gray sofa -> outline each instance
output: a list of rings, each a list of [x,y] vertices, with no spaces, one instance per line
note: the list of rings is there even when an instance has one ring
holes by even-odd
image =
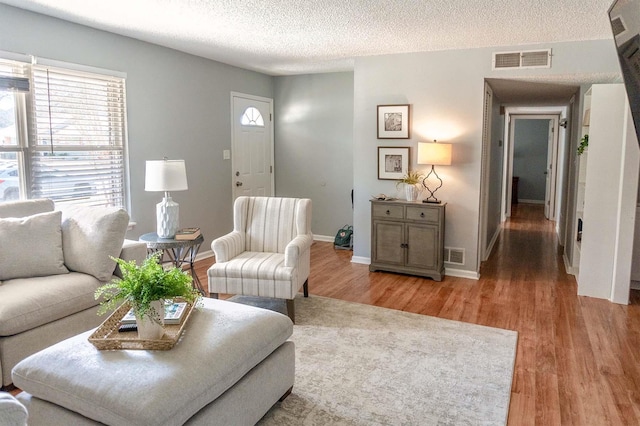
[[[11,370],[22,359],[62,340],[98,326],[105,318],[97,315],[98,302],[94,298],[95,290],[118,274],[115,263],[109,256],[142,262],[147,253],[145,244],[124,239],[130,217],[123,209],[72,206],[58,209],[51,200],[43,199],[5,203],[0,203],[0,373],[2,389],[12,388]]]

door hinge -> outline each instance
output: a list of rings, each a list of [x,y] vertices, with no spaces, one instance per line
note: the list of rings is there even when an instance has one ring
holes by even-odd
[[[273,173],[273,166],[270,166],[270,173]]]
[[[271,122],[272,120],[272,114],[270,113],[269,121]]]

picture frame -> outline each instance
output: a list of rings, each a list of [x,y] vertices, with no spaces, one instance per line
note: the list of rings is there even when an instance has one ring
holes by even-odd
[[[377,139],[410,139],[410,104],[402,104],[400,105],[377,105]]]
[[[410,147],[378,147],[378,180],[399,180],[407,173],[409,169],[410,160],[409,156],[410,152]]]

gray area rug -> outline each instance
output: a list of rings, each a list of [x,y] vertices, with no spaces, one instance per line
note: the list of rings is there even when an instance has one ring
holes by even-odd
[[[507,418],[516,350],[517,336],[515,332],[315,296],[296,298],[296,323],[291,339],[296,344],[296,374],[293,392],[284,402],[276,404],[258,424],[267,425],[505,425]],[[269,308],[286,313],[284,301],[234,295],[233,301]]]

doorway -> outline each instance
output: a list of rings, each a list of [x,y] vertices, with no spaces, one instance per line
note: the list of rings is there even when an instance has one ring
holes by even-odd
[[[512,191],[506,193],[505,205],[510,215],[511,206],[520,202],[544,205],[544,212],[545,218],[552,221],[556,219],[556,205],[558,141],[558,115],[511,115],[510,131],[510,157],[508,161],[511,167],[506,173],[511,174]]]
[[[505,131],[506,148],[504,154],[502,213],[502,221],[511,216],[511,209],[514,193],[513,189],[514,177],[521,178],[514,173],[514,164],[519,163],[529,169],[527,177],[525,181],[518,179],[518,198],[525,201],[544,204],[545,216],[548,220],[557,221],[562,205],[562,180],[566,137],[565,132],[560,132],[559,121],[566,116],[566,107],[561,107],[557,109],[541,108],[512,107],[505,110],[505,118],[506,122]],[[525,141],[516,154],[516,125],[525,123],[524,129],[525,133],[529,131],[526,127],[530,120],[542,120],[535,123],[539,126],[538,140],[534,150],[530,145],[532,141]],[[527,184],[532,185],[532,181],[544,182],[544,197],[539,195],[532,198],[527,198]],[[529,155],[535,158],[539,161],[531,161]]]
[[[233,200],[240,196],[274,196],[274,148],[273,119],[273,99],[231,92],[232,158],[232,186]]]

